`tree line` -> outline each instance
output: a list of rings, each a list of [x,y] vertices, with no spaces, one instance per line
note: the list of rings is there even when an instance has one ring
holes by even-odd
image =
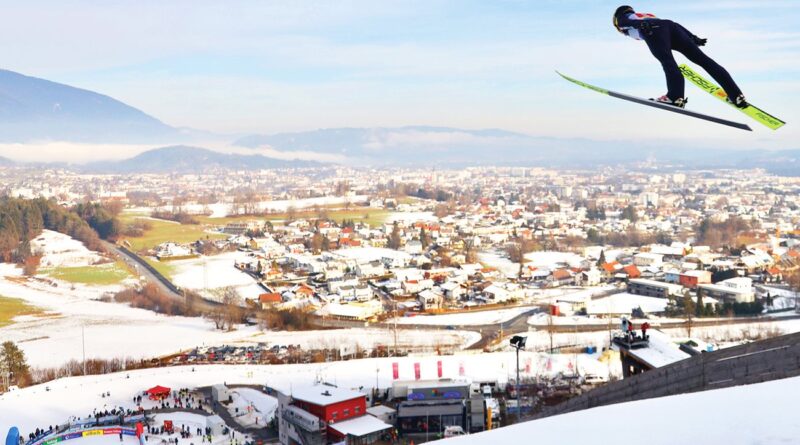
[[[40,235],[44,229],[56,231],[65,234],[82,242],[91,250],[103,251],[101,238],[112,239],[118,235],[119,224],[114,213],[100,204],[81,204],[72,209],[68,209],[51,200],[42,198],[24,199],[1,197],[0,202],[0,261],[24,264],[27,259],[36,255],[30,248],[30,241]]]

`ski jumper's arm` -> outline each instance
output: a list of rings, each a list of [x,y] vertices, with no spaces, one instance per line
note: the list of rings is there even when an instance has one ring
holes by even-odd
[[[616,17],[616,24],[619,30],[626,35],[637,40],[643,40],[643,31],[645,35],[653,23],[646,23],[653,19],[657,19],[655,15],[648,13],[629,13],[625,14],[621,14]]]

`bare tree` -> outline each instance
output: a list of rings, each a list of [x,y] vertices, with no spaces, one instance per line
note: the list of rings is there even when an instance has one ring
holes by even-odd
[[[474,239],[473,237],[469,237],[464,240],[464,250],[465,262],[469,264],[474,263],[478,261],[477,249],[475,245]]]
[[[241,322],[244,316],[243,308],[240,306],[241,298],[233,287],[229,286],[216,291],[221,303],[208,313],[208,318],[214,322],[216,329],[223,330],[233,330],[234,325]]]
[[[800,310],[800,306],[798,306],[798,294],[800,294],[800,269],[799,269],[792,272],[786,277],[786,281],[790,288],[795,294],[795,309],[796,311]]]
[[[286,212],[286,221],[288,222],[292,222],[296,220],[297,216],[297,212],[295,208],[295,207],[291,205],[287,207]]]
[[[552,311],[548,306],[548,313],[546,329],[549,337],[550,347],[549,351],[551,355],[554,351],[554,335],[556,332],[556,325],[553,318]]]

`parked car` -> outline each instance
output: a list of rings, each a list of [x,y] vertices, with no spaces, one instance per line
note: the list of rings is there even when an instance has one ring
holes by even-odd
[[[455,426],[447,426],[444,431],[444,437],[447,438],[459,436],[462,436],[466,434],[462,427],[457,425],[453,425]]]

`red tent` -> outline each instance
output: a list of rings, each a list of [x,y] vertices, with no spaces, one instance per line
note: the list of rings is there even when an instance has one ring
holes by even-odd
[[[167,387],[164,387],[159,385],[145,391],[148,395],[151,400],[163,399],[170,395],[171,389]]]

